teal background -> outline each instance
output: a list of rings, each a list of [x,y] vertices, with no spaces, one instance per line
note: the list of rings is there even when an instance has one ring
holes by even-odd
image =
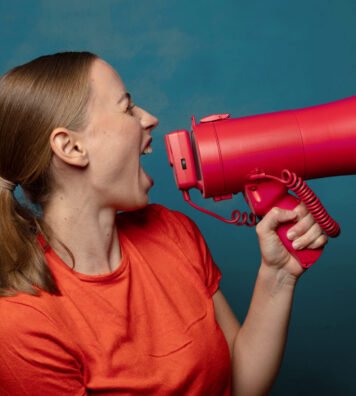
[[[146,0],[82,0],[4,1],[0,3],[0,72],[40,55],[65,50],[88,50],[96,53],[109,62],[119,71],[135,101],[159,117],[160,124],[154,135],[154,154],[143,159],[145,167],[155,180],[151,200],[185,212],[198,223],[223,274],[222,289],[241,321],[246,314],[260,260],[255,229],[231,227],[195,211],[185,204],[174,184],[171,170],[168,166],[162,136],[170,130],[189,128],[191,114],[199,118],[210,113],[230,112],[234,117],[308,106],[354,95],[356,91],[356,22],[356,2],[352,0],[302,0],[296,1],[276,0],[262,1],[219,0]],[[275,396],[314,395],[356,395],[356,360],[355,355],[356,309],[354,221],[356,217],[354,206],[356,177],[349,176],[314,180],[309,183],[329,211],[341,223],[342,235],[337,239],[331,240],[319,262],[304,275],[297,288],[287,347],[280,375],[271,394]],[[191,194],[198,203],[226,215],[234,208],[248,209],[240,197],[217,204],[201,199],[198,194]]]

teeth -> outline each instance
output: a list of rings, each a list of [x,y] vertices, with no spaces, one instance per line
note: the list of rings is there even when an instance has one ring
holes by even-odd
[[[143,151],[143,154],[151,154],[153,151],[151,146],[147,146]]]

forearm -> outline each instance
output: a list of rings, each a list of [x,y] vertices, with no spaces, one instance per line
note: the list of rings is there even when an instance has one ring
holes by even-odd
[[[232,362],[233,370],[234,395],[241,396],[261,396],[267,394],[275,379],[279,369],[282,358],[286,340],[296,279],[283,271],[269,268],[262,263],[258,274],[254,291],[249,310],[245,320],[238,333],[234,342]]]

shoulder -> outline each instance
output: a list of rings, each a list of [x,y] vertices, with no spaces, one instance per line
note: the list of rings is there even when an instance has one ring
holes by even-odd
[[[22,358],[34,356],[42,351],[56,350],[65,349],[74,353],[77,349],[76,345],[71,338],[69,334],[65,332],[60,320],[56,320],[56,317],[62,317],[64,313],[58,310],[59,304],[55,301],[61,298],[60,296],[53,296],[44,292],[37,296],[22,293],[11,297],[0,297],[0,317],[7,319],[0,321],[0,343],[3,347],[2,348],[3,357],[7,354],[12,355],[13,350],[21,351]]]
[[[0,316],[7,319],[0,322],[0,343],[5,342],[8,337],[12,338],[22,333],[25,333],[33,330],[38,327],[57,330],[54,322],[51,317],[46,296],[42,293],[38,296],[21,293],[14,296],[6,297],[0,297]]]
[[[18,351],[24,359],[31,357],[31,351],[35,345],[40,349],[41,339],[48,338],[50,334],[58,334],[58,329],[46,313],[42,306],[41,296],[29,295],[23,293],[13,296],[0,298],[0,316],[7,319],[0,321],[0,343],[2,346],[2,355],[8,360],[12,360],[13,351]],[[4,370],[0,363],[0,373]]]
[[[0,315],[2,319],[0,323],[0,342],[1,346],[0,365],[1,391],[5,394],[18,395],[22,394],[31,395],[45,394],[68,395],[80,394],[84,394],[82,383],[82,368],[80,356],[72,338],[50,317],[50,309],[45,309],[41,296],[19,294],[13,297],[0,297]],[[32,386],[36,383],[36,387]]]
[[[7,319],[0,321],[0,343],[6,342],[7,339],[11,339],[13,343],[16,339],[21,342],[21,338],[25,336],[34,337],[45,337],[49,336],[58,337],[62,339],[70,339],[69,334],[63,333],[63,319],[65,312],[60,301],[63,297],[56,295],[52,295],[41,291],[39,295],[31,295],[22,293],[9,297],[0,297],[0,317]]]

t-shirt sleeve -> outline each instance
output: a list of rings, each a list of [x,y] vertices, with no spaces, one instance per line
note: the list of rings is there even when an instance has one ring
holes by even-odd
[[[181,212],[169,210],[161,206],[161,215],[170,228],[169,233],[173,229],[175,241],[180,244],[181,248],[190,261],[204,283],[211,297],[216,292],[219,286],[222,275],[220,270],[213,259],[205,240],[198,227],[193,220]]]
[[[25,304],[3,300],[0,304],[0,343],[1,347],[0,360],[0,395],[5,396],[36,396],[40,395],[63,396],[83,396],[87,394],[83,383],[82,368],[70,343],[65,342],[61,331],[48,319],[46,315],[34,308]]]

